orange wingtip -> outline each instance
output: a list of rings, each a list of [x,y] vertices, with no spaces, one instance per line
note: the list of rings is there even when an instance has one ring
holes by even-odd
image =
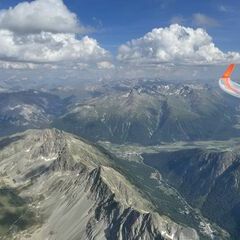
[[[222,77],[223,78],[230,78],[231,75],[234,70],[235,66],[235,64],[230,64],[227,69],[224,73]]]

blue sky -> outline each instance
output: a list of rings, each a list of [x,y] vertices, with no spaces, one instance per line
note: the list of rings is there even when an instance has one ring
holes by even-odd
[[[172,78],[199,78],[208,66],[214,78],[216,74],[216,66],[221,72],[223,67],[231,62],[240,63],[240,11],[240,1],[232,0],[227,1],[211,0],[194,1],[186,0],[95,0],[36,0],[32,1],[0,0],[0,68],[17,78],[16,71],[28,76],[37,72],[40,78],[45,78],[47,73],[52,78],[58,77],[60,70],[62,79],[75,78],[109,78],[117,76],[137,77],[148,76],[159,77],[168,75]]]
[[[168,26],[174,17],[184,18],[183,25],[197,27],[193,22],[192,16],[196,13],[201,13],[216,20],[219,24],[219,26],[203,26],[213,38],[215,43],[222,49],[240,51],[240,23],[240,1],[223,1],[215,0],[211,1],[207,0],[198,1],[186,0],[181,1],[173,0],[164,1],[158,0],[151,0],[111,1],[88,0],[84,1],[69,1],[69,5],[72,10],[76,10],[83,21],[87,23],[94,17],[102,22],[102,26],[105,32],[98,34],[98,38],[105,44],[113,45],[117,45],[131,39],[140,37],[153,28],[158,27]]]
[[[174,0],[129,0],[131,1],[125,0],[83,0],[73,1],[65,1],[65,4],[68,5],[71,10],[77,13],[79,17],[83,22],[100,28],[99,32],[94,34],[105,47],[113,49],[120,44],[125,42],[131,39],[140,37],[153,28],[168,26],[174,17],[183,18],[183,24],[186,26],[190,26],[197,27],[193,20],[193,14],[200,13],[216,20],[220,24],[217,26],[208,26],[204,25],[200,26],[206,28],[208,32],[213,38],[215,43],[223,50],[231,50],[240,51],[240,24],[238,24],[240,20],[240,1],[234,0],[225,1],[213,0],[204,0],[200,1],[184,0],[180,1]]]
[[[214,19],[219,24],[216,26],[208,26],[203,24],[201,27],[206,28],[208,32],[218,47],[224,50],[240,51],[240,24],[238,24],[240,20],[240,1],[234,0],[225,1],[213,0],[194,1],[190,0],[176,1],[178,0],[65,0],[64,2],[72,12],[76,13],[83,24],[92,26],[97,30],[93,33],[88,34],[97,39],[103,47],[111,51],[116,51],[117,47],[129,40],[140,37],[154,28],[168,26],[174,18],[182,18],[182,24],[185,26],[197,27],[193,20],[193,15],[197,13],[203,14],[207,17]],[[0,8],[3,9],[17,4],[22,1],[12,0],[0,0]]]
[[[240,1],[234,0],[225,1],[213,0],[204,0],[200,1],[184,0],[181,1],[173,0],[103,0],[64,0],[65,4],[68,5],[71,10],[77,13],[79,17],[84,23],[92,25],[100,28],[100,32],[94,34],[106,48],[111,48],[134,38],[140,37],[153,28],[168,26],[174,17],[183,18],[183,25],[188,26],[197,27],[193,20],[193,14],[200,13],[216,20],[220,24],[217,26],[207,26],[203,24],[201,27],[206,28],[209,34],[213,37],[214,41],[221,49],[239,51],[240,49],[240,23]]]

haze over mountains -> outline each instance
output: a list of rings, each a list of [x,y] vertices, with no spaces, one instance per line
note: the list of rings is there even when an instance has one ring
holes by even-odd
[[[146,0],[129,1],[95,0],[70,1],[66,0],[6,0],[0,2],[0,240],[240,240],[240,100],[223,93],[216,82],[227,64],[240,64],[240,29],[238,25],[240,4],[236,1]],[[224,77],[225,86],[235,95],[229,79]],[[233,74],[239,75],[240,67]]]
[[[118,86],[120,90],[113,89],[111,93],[103,94],[90,100],[76,104],[69,108],[68,112],[53,123],[53,126],[72,132],[79,134],[94,141],[103,139],[118,143],[134,142],[144,144],[157,144],[164,141],[212,139],[224,139],[238,135],[238,130],[235,128],[238,123],[238,104],[225,96],[214,90],[208,86],[197,84],[169,84],[156,81],[143,81],[130,88]]]
[[[45,126],[53,126],[73,133],[94,141],[103,140],[119,143],[124,143],[157,144],[163,141],[171,142],[185,140],[227,139],[239,135],[239,105],[237,100],[227,96],[211,86],[196,83],[176,84],[155,80],[139,80],[137,81],[132,81],[130,86],[128,81],[121,81],[117,83],[97,83],[86,86],[79,91],[73,88],[55,88],[55,94],[49,93],[47,89],[38,91],[32,90],[16,92],[1,93],[2,105],[0,116],[3,124],[0,127],[0,134],[3,135],[9,127],[14,132],[23,129]]]
[[[0,232],[5,239],[147,239],[182,239],[237,239],[239,218],[238,213],[238,147],[234,148],[234,152],[230,149],[231,143],[209,141],[229,139],[239,136],[238,127],[239,103],[234,99],[214,90],[211,86],[197,83],[176,84],[155,80],[136,80],[129,83],[125,81],[92,84],[81,89],[81,94],[77,95],[78,90],[73,88],[54,88],[55,95],[46,90],[6,91],[1,94],[1,122],[0,132],[3,137],[0,141],[1,173],[0,202],[5,210],[0,214],[3,224]],[[54,129],[44,129],[47,127],[55,127],[79,135],[79,137]],[[19,132],[33,128],[41,128],[9,136],[10,133]],[[205,150],[211,145],[214,150]],[[81,136],[96,143],[90,143]],[[234,143],[237,147],[237,138]],[[226,215],[229,221],[225,222]]]

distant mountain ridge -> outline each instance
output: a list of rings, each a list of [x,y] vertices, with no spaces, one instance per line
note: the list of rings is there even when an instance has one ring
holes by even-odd
[[[105,140],[118,143],[138,143],[146,145],[151,144],[157,144],[163,141],[173,142],[181,140],[185,141],[213,139],[226,139],[230,137],[239,136],[240,132],[238,128],[239,104],[236,100],[229,97],[205,85],[197,84],[170,84],[153,81],[137,83],[132,89],[120,88],[120,90],[115,86],[112,93],[103,94],[93,99],[88,100],[72,106],[64,115],[53,123],[53,126],[77,134],[94,141],[101,140]]]
[[[49,126],[49,125],[53,119],[63,114],[65,107],[67,104],[67,99],[65,100],[55,95],[45,92],[34,90],[26,90],[28,91],[6,92],[0,92],[0,136],[6,135],[17,132],[32,128],[43,128]]]
[[[144,80],[127,85],[128,82],[123,82],[112,84],[101,84],[81,90],[78,98],[68,94],[68,89],[63,90],[64,94],[57,92],[62,97],[46,92],[34,90],[21,91],[17,92],[4,92],[0,93],[0,136],[9,134],[33,128],[44,128],[50,126],[74,133],[93,141],[105,140],[117,143],[138,143],[146,145],[158,144],[162,142],[187,141],[213,139],[225,139],[237,136],[240,134],[239,122],[240,110],[238,101],[206,85],[198,84],[177,84],[155,81],[142,81]]]

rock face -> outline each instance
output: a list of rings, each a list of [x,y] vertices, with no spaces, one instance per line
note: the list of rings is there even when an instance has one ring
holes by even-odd
[[[143,197],[142,192],[115,168],[112,164],[111,155],[97,147],[83,140],[57,130],[32,130],[6,138],[0,140],[0,159],[1,187],[15,189],[18,196],[25,201],[28,207],[24,214],[30,212],[34,214],[34,219],[31,226],[23,227],[18,226],[18,219],[13,219],[9,224],[9,229],[1,239],[42,239],[74,240],[81,239],[124,239],[128,240],[137,239],[150,240],[154,239],[179,240],[198,240],[199,236],[195,230],[186,226],[182,226],[167,217],[160,215],[149,200]]]
[[[143,82],[129,89],[117,90],[113,89],[111,93],[104,94],[80,104],[71,107],[66,114],[54,122],[54,126],[61,129],[78,134],[91,140],[105,140],[117,143],[138,143],[146,145],[151,144],[158,144],[162,141],[192,140],[223,139],[239,135],[239,130],[234,127],[238,122],[237,117],[236,102],[228,102],[229,100],[214,90],[204,85],[192,84],[180,85],[166,84],[157,82]]]
[[[239,232],[240,214],[240,183],[240,164],[239,147],[232,147],[225,150],[209,150],[198,148],[162,152],[157,154],[147,154],[143,155],[145,163],[157,169],[162,175],[172,185],[195,207],[199,208],[203,214],[205,216],[218,224],[232,234],[232,239],[239,239],[240,231]]]

